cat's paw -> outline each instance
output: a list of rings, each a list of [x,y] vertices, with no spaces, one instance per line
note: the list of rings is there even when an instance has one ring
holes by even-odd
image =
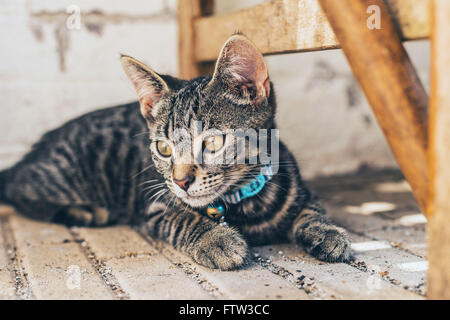
[[[109,216],[109,210],[99,207],[95,207],[90,210],[88,210],[78,207],[69,207],[63,210],[54,218],[54,222],[62,223],[68,226],[100,226],[104,225],[108,222]]]
[[[229,227],[217,225],[218,226],[205,233],[195,245],[195,248],[192,253],[192,257],[195,262],[210,268],[225,270],[231,270],[244,266],[248,261],[249,252],[247,244],[241,235],[235,230]]]
[[[348,262],[351,258],[351,244],[348,235],[344,229],[330,224],[320,224],[316,225],[313,225],[305,229],[300,238],[299,237],[299,242],[305,247],[306,251],[318,259],[329,262]]]
[[[60,211],[54,218],[53,222],[61,223],[67,226],[78,226],[82,227],[86,226],[90,226],[94,218],[93,213],[87,210],[77,207],[69,207]]]

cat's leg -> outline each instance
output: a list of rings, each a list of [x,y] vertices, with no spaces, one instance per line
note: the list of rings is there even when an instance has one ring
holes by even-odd
[[[321,260],[331,262],[344,262],[349,260],[351,256],[351,250],[349,238],[345,230],[332,224],[325,216],[325,210],[314,196],[303,209],[294,221],[289,236],[292,241],[303,246],[308,253]]]
[[[249,254],[248,246],[242,235],[235,229],[231,227],[218,224],[201,215],[197,212],[174,208],[168,209],[164,205],[160,205],[160,207],[150,212],[147,216],[146,222],[141,226],[140,230],[150,236],[161,239],[169,243],[176,249],[188,254],[195,262],[210,268],[215,268],[223,270],[229,270],[241,267],[247,263]]]
[[[18,210],[22,214],[33,219],[59,223],[69,226],[102,226],[108,224],[109,211],[100,207],[95,207],[83,206],[79,204],[68,204],[40,201],[28,201],[22,198],[16,201],[14,205]]]
[[[11,179],[5,187],[5,194],[9,203],[16,207],[19,212],[24,215],[37,220],[50,221],[65,224],[69,226],[99,226],[104,225],[108,222],[109,214],[108,210],[91,202],[88,197],[82,194],[69,183],[65,183],[59,171],[55,169],[49,170],[37,163],[28,166],[24,166],[15,172],[11,173]]]

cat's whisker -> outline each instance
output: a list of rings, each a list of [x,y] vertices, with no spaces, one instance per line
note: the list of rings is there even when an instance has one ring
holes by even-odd
[[[164,190],[166,191],[154,199],[156,200],[152,201],[156,203],[157,202],[165,196],[166,196],[166,195],[168,192],[168,190]]]
[[[150,164],[150,165],[146,167],[139,172],[133,176],[132,175],[132,179],[134,179],[144,172],[153,167],[154,167],[154,164]]]
[[[161,193],[169,191],[168,190],[163,188],[163,189],[160,190],[155,193],[150,199],[150,200],[154,197],[155,197]]]
[[[145,188],[142,190],[140,191],[142,192],[146,192],[146,194],[151,193],[149,192],[153,192],[159,189],[164,188],[164,185],[158,185],[156,186],[152,186],[149,188]]]
[[[177,197],[173,196],[172,196],[170,201],[169,199],[169,203],[166,207],[163,213],[164,216],[167,210],[168,209],[172,206],[173,202],[177,199],[175,198]]]
[[[167,189],[163,189],[161,190],[156,193],[151,197],[148,200],[149,202],[153,200],[152,199],[169,191]],[[154,202],[156,202],[155,200]]]
[[[145,199],[147,197],[153,192],[151,191],[155,192],[152,190],[148,191],[147,191],[144,196]],[[164,189],[159,190],[158,192],[162,190],[166,190]]]
[[[152,180],[145,181],[139,184],[139,186],[143,186],[142,185],[151,183],[156,181],[160,181],[157,179],[150,179]]]
[[[146,191],[151,191],[151,190],[160,188],[165,186],[165,183],[161,183],[159,184],[158,184],[146,187],[141,190],[141,192]]]
[[[165,182],[161,182],[147,186],[143,187],[145,188],[149,188],[154,186],[163,185],[167,183]]]
[[[134,138],[138,136],[145,135],[143,134],[148,134],[151,132],[149,131],[146,131],[142,132],[132,136]]]

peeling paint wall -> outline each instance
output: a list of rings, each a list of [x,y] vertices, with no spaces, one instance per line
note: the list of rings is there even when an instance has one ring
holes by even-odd
[[[177,74],[176,0],[171,0],[2,0],[0,4],[0,85],[1,109],[0,126],[0,168],[10,166],[45,132],[80,114],[99,108],[135,100],[134,91],[124,75],[119,62],[119,53],[125,53],[141,59],[159,72]],[[340,50],[333,51],[272,56],[267,57],[270,75],[275,85],[279,107],[277,117],[281,136],[297,156],[306,177],[353,171],[362,166],[392,167],[396,164],[367,103]],[[407,48],[425,85],[428,86],[428,42],[407,43]],[[260,1],[216,0],[216,12],[224,13],[262,2]],[[73,4],[80,8],[80,29],[68,28],[68,10]]]
[[[119,59],[119,53],[129,54],[141,59],[160,72],[177,74],[176,1],[158,0],[136,0],[128,1],[106,0],[1,0],[0,5],[0,93],[1,100],[0,135],[0,167],[6,167],[18,160],[43,133],[74,117],[95,109],[136,100],[135,92],[122,70]],[[69,29],[67,26],[69,15],[66,10],[72,5],[76,5],[81,9],[80,29]]]

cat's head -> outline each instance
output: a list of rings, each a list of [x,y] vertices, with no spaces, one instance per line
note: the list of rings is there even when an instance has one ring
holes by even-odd
[[[270,142],[263,151],[250,135],[255,134],[260,138],[260,129],[267,129],[269,139],[274,124],[275,100],[266,65],[262,55],[248,39],[241,35],[234,35],[225,43],[217,61],[213,76],[200,77],[189,81],[179,80],[172,77],[159,75],[140,62],[128,56],[121,56],[122,64],[139,97],[141,112],[148,124],[151,142],[150,148],[155,167],[163,175],[170,190],[183,201],[193,207],[204,207],[219,198],[229,191],[254,178],[262,167],[261,161],[249,163],[249,158],[263,154],[267,157],[270,152]],[[242,135],[247,137],[240,141]]]

